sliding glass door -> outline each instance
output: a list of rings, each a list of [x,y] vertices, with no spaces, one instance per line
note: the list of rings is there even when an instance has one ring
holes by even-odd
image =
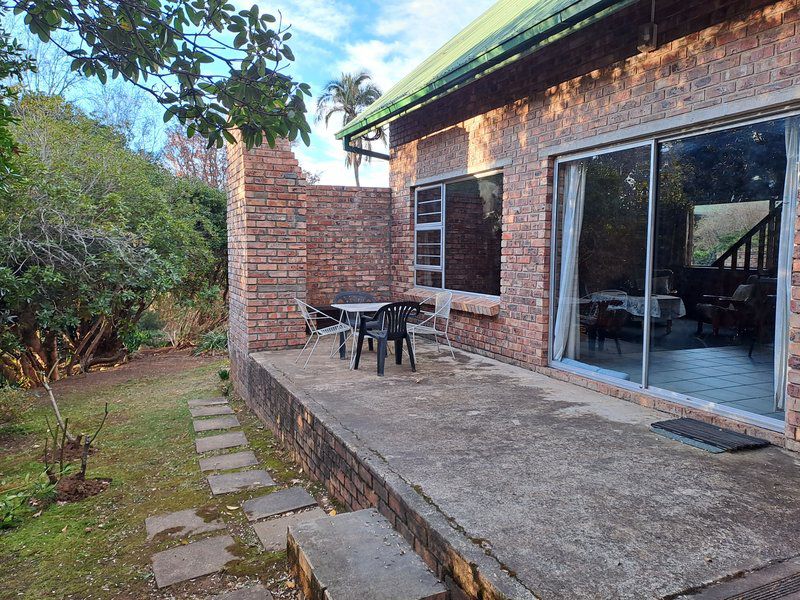
[[[560,219],[556,237],[556,305],[553,344],[553,357],[564,364],[635,382],[642,382],[643,337],[640,318],[637,324],[630,316],[643,310],[644,294],[630,293],[645,281],[650,161],[650,144],[559,163],[557,211]]]
[[[800,119],[788,116],[673,139],[655,140],[641,146],[560,160],[557,164],[553,274],[554,282],[551,357],[554,363],[606,378],[628,381],[695,399],[712,409],[782,421],[786,374],[791,262],[797,195]]]

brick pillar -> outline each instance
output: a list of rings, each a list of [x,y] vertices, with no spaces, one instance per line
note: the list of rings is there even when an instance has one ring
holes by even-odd
[[[264,350],[283,349],[302,345],[305,340],[304,323],[294,303],[294,297],[306,298],[306,218],[307,200],[302,172],[287,140],[279,140],[274,149],[266,145],[248,151],[242,143],[228,146],[227,186],[228,196],[229,320],[229,343],[234,379],[238,387],[245,379],[243,370],[249,353]]]

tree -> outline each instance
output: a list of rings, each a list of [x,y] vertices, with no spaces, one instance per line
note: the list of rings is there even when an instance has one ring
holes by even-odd
[[[10,29],[15,32],[20,31],[19,42],[25,50],[25,54],[32,60],[37,68],[25,72],[22,77],[23,89],[49,96],[64,96],[84,79],[81,73],[70,69],[71,60],[54,44],[42,42],[38,37],[25,28],[21,19],[15,19]],[[66,32],[59,32],[53,36],[58,40],[60,45],[67,45],[70,37]]]
[[[317,104],[316,122],[324,120],[326,127],[334,115],[341,114],[343,125],[355,118],[359,113],[378,99],[382,93],[378,87],[372,83],[370,75],[363,71],[356,74],[342,73],[338,79],[329,81],[325,86]],[[352,152],[347,152],[345,166],[353,168],[357,187],[360,187],[359,168],[363,159],[369,162],[371,158]],[[373,141],[386,141],[385,131],[379,129],[369,137],[365,136],[352,141],[352,145],[361,148],[370,149]]]
[[[247,148],[260,145],[265,138],[271,146],[277,137],[300,138],[309,144],[309,127],[305,117],[304,96],[310,95],[309,85],[297,82],[283,71],[294,56],[287,43],[292,34],[273,15],[260,13],[258,6],[237,12],[227,0],[177,0],[167,3],[157,0],[0,0],[0,15],[10,9],[24,16],[24,25],[45,43],[52,43],[72,59],[71,69],[105,83],[108,78],[121,78],[153,95],[165,109],[164,119],[177,118],[190,137],[198,133],[212,145],[236,142],[231,130],[238,129]],[[65,40],[59,36],[59,31],[74,34]]]
[[[21,383],[40,383],[47,372],[53,377],[119,361],[126,355],[125,337],[156,299],[168,293],[188,295],[204,292],[220,269],[219,258],[224,237],[224,195],[196,181],[190,189],[145,155],[130,150],[122,133],[89,117],[62,99],[28,95],[16,106],[13,134],[22,148],[18,160],[20,173],[0,206],[0,316],[0,376]]]
[[[167,133],[167,140],[163,152],[163,157],[167,166],[176,176],[199,180],[212,187],[220,190],[224,189],[225,173],[227,158],[225,150],[214,147],[210,148],[198,137],[189,138],[181,127],[176,125],[170,128]]]
[[[163,141],[163,124],[154,101],[145,92],[122,81],[118,81],[99,86],[82,98],[84,104],[91,107],[90,116],[104,124],[109,125],[125,136],[129,147],[135,151],[155,156],[160,154]],[[198,136],[194,138],[201,145],[206,145],[202,138]]]
[[[10,104],[16,99],[18,92],[17,84],[22,81],[25,73],[36,68],[31,60],[23,54],[23,47],[4,30],[0,27],[0,193],[6,193],[8,182],[16,175],[16,166],[13,161],[19,150],[13,138],[10,128],[14,121]]]

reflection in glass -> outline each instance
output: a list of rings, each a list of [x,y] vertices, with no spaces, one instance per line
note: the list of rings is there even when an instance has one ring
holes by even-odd
[[[783,419],[782,407],[775,401],[774,353],[778,258],[786,174],[787,120],[780,119],[694,136],[659,144],[659,159],[652,295],[649,385],[753,413]]]
[[[645,277],[650,158],[650,146],[599,154],[589,158],[559,164],[557,188],[556,273],[555,318],[553,336],[553,359],[565,364],[597,372],[605,376],[641,382],[643,339],[644,292],[641,287]]]
[[[502,173],[485,177],[469,179],[446,184],[445,189],[446,206],[445,215],[445,284],[448,289],[453,290],[496,295],[500,295],[502,200],[503,196]]]

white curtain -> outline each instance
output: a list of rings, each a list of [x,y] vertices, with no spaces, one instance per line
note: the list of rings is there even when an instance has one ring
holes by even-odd
[[[794,233],[798,196],[798,163],[800,159],[800,117],[787,118],[785,138],[787,160],[781,217],[780,243],[778,261],[776,311],[774,354],[774,401],[776,410],[783,410],[785,401],[785,392],[787,387],[789,322],[790,312],[792,268],[794,245]]]
[[[563,223],[561,245],[561,257],[558,300],[553,340],[554,347],[553,358],[558,361],[566,357],[575,359],[579,357],[579,348],[580,334],[579,325],[578,252],[584,209],[586,174],[586,161],[570,162],[566,167],[567,171],[564,180]]]

